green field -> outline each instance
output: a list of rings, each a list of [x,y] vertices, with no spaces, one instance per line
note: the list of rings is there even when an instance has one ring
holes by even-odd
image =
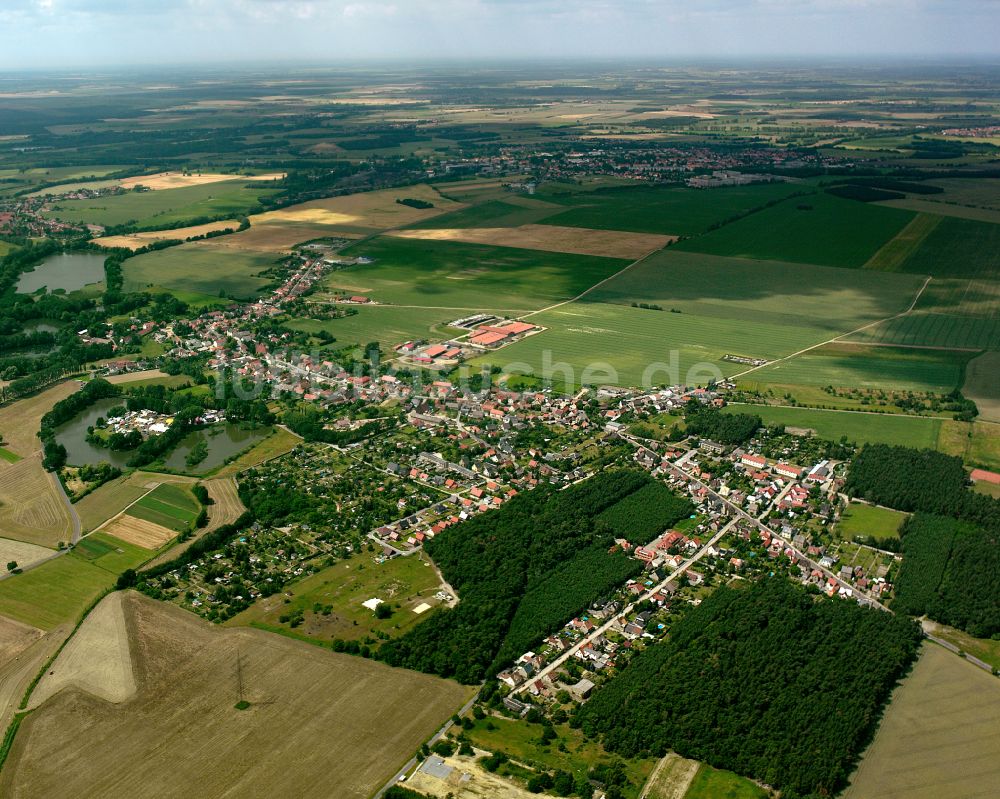
[[[130,192],[87,200],[73,200],[61,201],[54,205],[50,215],[68,222],[98,224],[110,227],[134,222],[142,227],[165,225],[205,217],[243,215],[258,205],[258,197],[273,194],[275,190],[253,185],[242,179],[186,187],[142,192]]]
[[[936,448],[941,424],[941,419],[897,414],[884,414],[779,406],[757,405],[729,405],[723,412],[736,413],[752,413],[760,416],[766,425],[782,424],[792,427],[814,430],[817,436],[828,440],[839,441],[842,436],[857,444],[874,443],[889,443],[918,448]]]
[[[923,282],[919,277],[770,261],[755,261],[682,251],[672,247],[653,255],[589,293],[586,301],[626,304],[645,302],[702,316],[744,320],[753,324],[761,322],[790,324],[846,333],[868,322],[890,316],[907,308]]]
[[[747,366],[719,360],[728,353],[774,359],[823,340],[824,334],[816,329],[760,322],[751,325],[741,320],[646,310],[623,306],[579,301],[528,317],[528,321],[546,327],[546,331],[479,358],[474,363],[489,363],[503,367],[511,373],[524,373],[528,367],[535,376],[548,376],[559,382],[579,385],[582,379],[591,384],[613,383],[622,385],[703,384],[714,376],[732,374],[745,370]],[[671,365],[677,365],[674,375],[665,369]]]
[[[440,582],[433,567],[419,557],[398,557],[377,565],[370,557],[360,557],[340,562],[287,586],[284,593],[292,596],[287,605],[281,596],[261,600],[227,622],[227,626],[253,626],[328,646],[332,639],[357,640],[380,634],[396,637],[430,616],[432,609],[417,615],[413,609],[426,602],[433,606],[439,604],[433,597],[440,587]],[[379,619],[361,603],[375,597],[394,606],[393,614],[387,619]],[[301,609],[305,615],[304,623],[296,628],[281,622],[279,617]]]
[[[134,291],[161,288],[187,301],[189,295],[197,295],[213,300],[223,295],[241,299],[254,297],[272,280],[258,276],[260,272],[274,266],[278,259],[276,255],[216,247],[210,241],[185,244],[149,253],[127,260],[124,265],[125,290]]]
[[[74,554],[98,566],[116,576],[126,569],[133,568],[147,560],[151,555],[150,551],[126,542],[102,532],[83,537],[74,549]]]
[[[114,584],[118,575],[72,553],[51,560],[25,573],[0,581],[0,613],[44,630],[52,629],[62,623],[74,621],[87,605],[103,591]]]
[[[417,222],[405,227],[423,229],[491,227],[513,227],[526,224],[536,223],[563,210],[560,206],[554,204],[539,202],[526,206],[500,200],[490,200],[485,202],[439,216]]]
[[[915,216],[910,212],[843,199],[822,193],[799,198],[793,198],[704,235],[678,244],[679,249],[720,255],[815,264],[836,267],[861,267],[906,225]]]
[[[966,379],[962,388],[965,395],[977,403],[981,418],[986,421],[1000,422],[1000,352],[988,352],[970,361],[966,371]]]
[[[905,316],[882,323],[850,336],[848,340],[884,344],[926,347],[942,347],[960,349],[1000,349],[1000,319],[987,319],[915,312]]]
[[[545,189],[537,194],[538,198],[569,206],[569,210],[544,218],[544,224],[676,235],[693,235],[703,233],[713,225],[763,206],[772,201],[786,197],[800,189],[790,184],[777,183],[701,190],[682,187],[635,187],[609,188],[594,192],[563,194]]]
[[[787,361],[766,366],[753,372],[751,380],[770,383],[822,386],[900,389],[946,393],[961,385],[964,365],[971,353],[885,347],[866,347],[862,345],[830,344],[810,351]]]
[[[907,272],[954,278],[985,279],[1000,279],[1000,225],[952,217],[943,219],[924,241],[914,254],[907,259],[902,268]]]
[[[375,263],[351,267],[331,273],[323,282],[327,288],[366,294],[375,300],[394,304],[452,308],[456,309],[531,310],[577,295],[627,265],[628,261],[603,257],[573,255],[473,244],[380,237],[343,250],[344,255],[372,257]]]
[[[728,771],[715,769],[706,764],[701,764],[686,794],[683,799],[765,799],[769,796],[768,792],[750,780],[741,776]]]
[[[188,528],[197,515],[199,507],[197,502],[189,492],[178,485],[165,483],[158,486],[128,509],[128,515],[149,521],[178,532]]]
[[[4,241],[0,241],[0,257],[3,257],[7,255],[17,249],[17,246]]]
[[[835,529],[839,536],[848,540],[852,539],[856,536],[869,536],[876,539],[893,539],[899,537],[899,529],[908,514],[889,509],[857,502],[853,502],[844,511]]]
[[[895,237],[890,240],[863,265],[867,269],[872,269],[884,271],[898,271],[908,258],[912,256],[941,221],[941,216],[924,213],[920,213],[911,220]]]
[[[21,460],[21,456],[1,446],[0,447],[0,459],[8,463],[14,463]]]
[[[445,328],[445,323],[452,321],[463,314],[457,311],[372,305],[358,308],[358,314],[338,319],[322,320],[303,318],[291,319],[287,324],[290,328],[315,334],[324,329],[336,338],[336,347],[350,344],[363,345],[371,341],[377,341],[387,349],[408,340],[429,338],[433,335],[446,336],[460,335],[463,331],[455,328]]]

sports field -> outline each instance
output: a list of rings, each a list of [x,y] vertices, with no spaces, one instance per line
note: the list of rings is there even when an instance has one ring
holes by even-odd
[[[876,539],[898,539],[900,526],[907,517],[906,513],[858,502],[852,502],[844,511],[835,529],[837,534],[843,539],[850,540],[857,536],[869,536]]]
[[[625,304],[643,302],[656,304],[688,314],[743,320],[752,325],[764,322],[808,326],[827,331],[848,332],[872,321],[890,316],[907,308],[924,281],[913,275],[878,274],[863,270],[848,271],[836,268],[771,261],[756,261],[690,252],[671,247],[648,258],[587,294],[586,301]]]
[[[889,443],[918,448],[936,448],[941,424],[941,419],[897,414],[885,414],[793,407],[758,405],[729,405],[723,412],[738,413],[750,413],[760,416],[766,425],[781,424],[791,427],[813,430],[818,437],[838,442],[843,435],[850,441],[858,444],[873,443]]]
[[[200,217],[215,217],[223,215],[242,215],[257,205],[259,197],[273,194],[275,190],[252,185],[246,178],[156,191],[134,192],[85,200],[60,200],[53,205],[49,215],[68,222],[97,224],[111,226],[133,223],[143,226],[155,226],[179,222]]]
[[[963,372],[963,365],[969,354],[935,350],[880,347],[838,343],[824,346],[782,362],[766,366],[752,372],[752,380],[761,382],[821,386],[902,389],[947,393],[961,384]]]
[[[824,334],[810,328],[760,322],[750,325],[742,320],[640,309],[627,306],[577,301],[558,308],[529,316],[527,321],[544,326],[547,330],[477,359],[475,363],[489,363],[500,366],[513,373],[523,373],[528,369],[536,376],[548,375],[558,382],[579,385],[581,380],[593,384],[648,385],[705,383],[714,376],[732,374],[747,369],[744,365],[719,360],[728,353],[772,359],[786,355],[823,339]]]
[[[681,249],[720,255],[856,268],[862,266],[913,219],[914,213],[843,199],[822,192],[784,201],[777,205],[677,245]]]
[[[995,733],[1000,724],[1000,681],[939,646],[927,643],[911,672],[895,691],[877,733],[843,795],[847,799],[941,799],[945,797],[985,797],[1000,794],[1000,738]]]
[[[381,237],[349,247],[343,253],[349,256],[364,256],[374,259],[374,263],[355,266],[330,273],[323,281],[326,288],[367,295],[376,301],[404,305],[500,310],[512,309],[533,310],[577,295],[626,266],[629,260],[453,242],[411,240],[388,237]]]
[[[287,323],[290,328],[314,334],[324,330],[336,338],[336,346],[355,344],[361,346],[376,340],[384,347],[389,348],[411,339],[425,339],[435,336],[445,337],[464,334],[464,330],[448,327],[446,323],[466,314],[463,310],[411,308],[388,305],[370,305],[357,308],[358,314],[331,320],[319,320],[308,318],[294,318]]]
[[[983,279],[1000,279],[1000,224],[954,218],[946,218],[941,221],[919,247],[905,262],[902,267],[907,272],[954,278]]]
[[[586,228],[620,230],[673,235],[693,235],[703,233],[712,226],[791,194],[800,189],[789,184],[775,183],[703,190],[680,187],[636,187],[608,188],[593,192],[558,193],[547,190],[538,193],[538,198],[568,206],[566,211],[546,217],[543,224]]]
[[[279,257],[272,253],[260,253],[219,246],[214,239],[189,243],[141,255],[126,261],[124,265],[124,284],[127,291],[139,291],[159,288],[175,293],[204,295],[210,298],[217,298],[223,295],[241,299],[254,297],[272,280],[258,275],[275,264]]]
[[[182,610],[128,592],[123,607],[135,664],[136,696],[118,706],[78,691],[62,691],[24,719],[0,780],[0,794],[11,799],[66,799],[90,795],[149,798],[234,794],[252,799],[277,796],[335,796],[347,799],[368,799],[471,694],[473,690],[451,682],[314,647],[261,631],[219,629]],[[247,710],[234,708],[241,697],[235,673],[239,664]],[[198,734],[190,734],[191,719],[198,719]]]

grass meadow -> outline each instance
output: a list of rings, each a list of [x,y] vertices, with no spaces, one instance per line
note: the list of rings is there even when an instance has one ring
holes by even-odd
[[[627,260],[462,243],[381,237],[352,246],[344,251],[345,255],[371,257],[374,263],[351,267],[331,273],[323,280],[326,288],[364,294],[377,301],[403,305],[447,307],[456,309],[533,310],[577,295],[626,266]]]
[[[835,529],[838,535],[846,540],[850,540],[857,536],[868,536],[878,539],[898,539],[900,526],[907,517],[906,513],[880,507],[857,502],[853,502],[844,511]]]
[[[114,583],[118,575],[75,553],[71,553],[53,559],[25,573],[0,581],[0,614],[47,631],[65,622],[73,622],[90,602]]]
[[[358,308],[358,314],[338,319],[320,320],[305,318],[294,318],[287,323],[288,327],[314,334],[324,330],[336,338],[336,346],[354,344],[361,346],[372,341],[377,341],[387,349],[411,339],[428,338],[436,334],[443,337],[464,333],[457,328],[446,328],[446,323],[463,314],[459,311],[372,305]]]
[[[677,246],[681,249],[718,255],[805,263],[836,267],[858,268],[862,266],[914,218],[914,213],[839,198],[823,193],[791,199],[722,227],[705,235],[682,242]]]
[[[885,414],[767,405],[729,405],[724,411],[734,413],[744,412],[759,415],[766,425],[783,424],[787,426],[814,430],[817,436],[828,440],[839,441],[842,436],[857,444],[874,443],[888,443],[917,448],[936,448],[942,419],[900,414]]]
[[[201,217],[214,217],[222,215],[241,215],[257,205],[259,197],[273,194],[275,190],[253,185],[242,179],[187,187],[143,192],[129,192],[92,199],[58,201],[49,215],[68,222],[81,223],[92,223],[108,226],[136,223],[140,226],[156,226],[180,222]]]

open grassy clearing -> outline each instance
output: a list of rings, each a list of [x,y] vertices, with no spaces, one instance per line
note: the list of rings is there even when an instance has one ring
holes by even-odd
[[[164,231],[154,231],[125,235],[111,236],[94,239],[92,243],[109,248],[126,248],[134,251],[156,242],[172,240],[184,240],[219,231],[234,230],[239,227],[239,220],[223,220],[215,222]]]
[[[750,780],[728,771],[715,769],[706,764],[701,764],[683,799],[767,799],[769,793],[765,790]]]
[[[845,540],[850,540],[857,536],[868,536],[878,539],[898,539],[900,526],[909,514],[889,509],[858,502],[852,502],[844,511],[835,528],[838,535]]]
[[[720,255],[856,268],[862,266],[913,219],[913,213],[839,198],[823,193],[788,200],[701,236],[678,244],[681,249]]]
[[[934,230],[941,220],[939,216],[922,213],[915,217],[864,264],[864,269],[869,269],[894,272],[899,270],[908,258],[915,252],[930,233]]]
[[[61,541],[69,541],[72,531],[71,519],[54,476],[43,469],[40,456],[34,455],[12,464],[0,466],[0,529],[6,537],[53,548]]]
[[[801,189],[790,184],[776,183],[751,186],[727,187],[705,190],[682,187],[633,187],[609,188],[593,192],[558,192],[546,184],[538,194],[538,198],[568,206],[567,210],[544,218],[544,224],[586,228],[619,230],[672,235],[694,235],[703,233],[713,225],[790,195]]]
[[[396,231],[388,235],[406,239],[452,241],[547,251],[630,259],[636,259],[665,246],[672,241],[672,237],[651,234],[526,224],[515,227],[435,228]]]
[[[648,258],[589,293],[586,301],[625,304],[645,302],[691,314],[757,323],[763,321],[815,327],[822,330],[847,332],[872,321],[906,310],[923,282],[917,276],[876,274],[870,272],[773,261],[755,261],[682,251],[672,247]]]
[[[966,367],[965,380],[962,389],[964,395],[976,402],[982,420],[993,422],[1000,422],[1000,352],[986,352],[970,361]]]
[[[25,398],[0,408],[0,429],[6,448],[23,457],[41,451],[41,442],[37,436],[42,416],[53,408],[54,404],[80,389],[80,383],[74,380],[67,380],[31,397]]]
[[[420,557],[399,557],[377,564],[365,556],[338,563],[287,587],[284,593],[261,599],[251,607],[226,622],[226,626],[253,626],[312,642],[327,645],[335,638],[358,640],[381,633],[396,637],[430,616],[433,609],[442,603],[433,597],[443,586],[433,566]],[[363,607],[362,603],[375,597],[393,606],[393,615],[387,619],[377,619],[373,611]],[[294,627],[280,622],[279,617],[301,609],[306,614],[302,626]],[[431,607],[418,614],[415,609],[426,604]],[[291,594],[291,602],[286,605],[284,594]]]
[[[85,200],[57,200],[52,206],[47,215],[72,223],[90,223],[111,226],[134,223],[144,226],[170,224],[197,218],[227,215],[242,215],[257,205],[259,197],[273,194],[275,190],[254,185],[242,178],[223,182],[144,192],[131,192]]]
[[[872,347],[843,343],[837,343],[823,346],[783,362],[766,366],[752,372],[748,379],[764,383],[797,384],[820,386],[902,389],[948,393],[962,383],[964,364],[972,353],[886,347]]]
[[[745,370],[747,366],[719,360],[727,353],[774,359],[819,342],[825,334],[809,328],[760,322],[748,324],[742,320],[669,313],[608,304],[579,301],[528,317],[528,321],[546,327],[546,331],[476,359],[474,363],[490,363],[522,375],[528,367],[536,377],[549,373],[557,381],[578,384],[583,379],[591,383],[612,383],[626,385],[695,384],[708,382],[713,373],[725,375]],[[665,368],[676,364],[676,375]],[[560,363],[566,364],[571,371],[557,368]],[[587,376],[582,371],[592,366]],[[558,366],[546,369],[546,364]]]
[[[335,338],[337,347],[353,344],[360,346],[372,341],[377,341],[387,349],[411,339],[426,339],[436,335],[443,337],[461,335],[468,331],[447,327],[446,323],[468,313],[463,310],[431,309],[372,305],[358,308],[358,314],[338,319],[320,320],[305,318],[294,318],[288,321],[288,327],[314,334],[324,330]]]
[[[374,263],[350,267],[330,273],[322,282],[326,288],[368,295],[374,300],[401,305],[437,306],[486,309],[537,309],[560,300],[572,298],[626,266],[628,260],[452,242],[408,240],[388,237],[381,237],[348,247],[344,255],[372,257]]]
[[[993,471],[1000,471],[1000,424],[978,421],[970,423],[946,420],[943,424],[938,446],[941,451],[962,457],[967,465]]]
[[[821,438],[837,441],[843,436],[856,444],[875,443],[891,443],[917,448],[936,447],[941,423],[941,419],[898,414],[885,414],[766,405],[731,405],[723,410],[730,413],[750,413],[760,416],[766,425],[781,424],[791,427],[812,430]]]
[[[177,292],[192,293],[215,299],[226,296],[242,299],[256,297],[272,280],[258,275],[275,264],[278,259],[274,253],[258,253],[217,246],[216,239],[189,243],[141,255],[124,262],[125,290],[135,291],[163,289],[173,294]]]
[[[895,691],[877,733],[843,795],[847,799],[866,799],[877,796],[886,799],[938,799],[942,797],[986,797],[1000,793],[1000,738],[994,733],[1000,723],[1000,681],[936,645],[925,644],[922,653],[909,675]]]
[[[944,277],[975,279],[1000,279],[1000,225],[957,218],[946,218],[940,222],[917,250],[903,264],[902,269],[907,272]]]
[[[13,799],[42,796],[58,799],[88,795],[151,797],[236,794],[251,797],[335,795],[347,799],[367,799],[445,719],[467,700],[472,690],[443,680],[324,650],[255,630],[221,630],[173,606],[157,603],[129,592],[123,597],[138,694],[125,705],[113,705],[78,691],[61,691],[28,716],[21,727],[0,782],[0,792]],[[248,710],[234,709],[239,697],[234,671],[239,658]],[[190,734],[191,718],[198,718],[199,734]],[[93,746],[96,735],[104,743]],[[332,757],[329,742],[336,742]]]
[[[338,230],[356,233],[367,234],[411,224],[461,207],[460,203],[444,198],[433,187],[424,184],[367,192],[311,201],[251,217],[251,225],[278,223],[287,224],[300,224],[328,227],[327,235],[335,235]],[[433,207],[426,209],[413,208],[395,201],[404,198],[416,199],[432,203]]]

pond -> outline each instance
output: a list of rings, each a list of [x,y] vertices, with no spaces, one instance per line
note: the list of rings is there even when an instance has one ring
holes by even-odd
[[[98,401],[75,418],[56,428],[54,432],[56,440],[67,449],[67,463],[74,466],[91,465],[104,461],[123,468],[132,454],[126,451],[114,451],[93,445],[86,440],[88,426],[93,426],[99,417],[107,417],[110,409],[124,404],[124,398],[105,398]]]
[[[84,253],[61,253],[49,257],[35,266],[33,270],[21,274],[16,290],[19,293],[31,294],[44,286],[50,292],[60,289],[70,292],[82,288],[87,285],[101,282],[105,279],[104,264],[106,256],[100,254]]]
[[[236,423],[227,423],[195,431],[187,435],[165,460],[164,465],[171,470],[203,473],[222,465],[226,459],[239,453],[271,434],[270,427],[244,428]],[[207,456],[199,462],[189,467],[186,461],[189,454],[201,440],[207,444]]]

